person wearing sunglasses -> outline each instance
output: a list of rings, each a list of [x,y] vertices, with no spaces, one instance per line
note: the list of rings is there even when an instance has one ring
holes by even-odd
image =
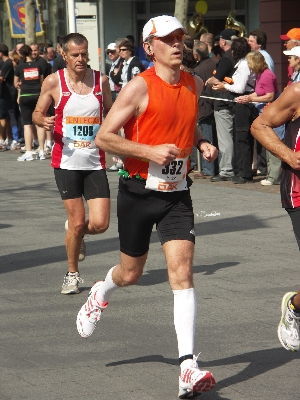
[[[198,99],[203,87],[203,82],[199,77],[181,69],[183,54],[183,38],[188,32],[174,16],[159,16],[148,20],[143,29],[143,47],[154,66],[137,76],[125,85],[100,129],[96,138],[97,146],[115,154],[125,157],[123,170],[119,172],[118,213],[118,226],[121,256],[121,262],[110,269],[104,281],[97,282],[92,288],[87,301],[80,310],[77,317],[77,330],[82,337],[87,338],[92,334],[103,310],[107,308],[113,292],[123,287],[136,284],[141,276],[148,256],[149,246],[152,229],[156,225],[165,256],[174,303],[174,323],[177,336],[180,369],[179,386],[179,398],[183,399],[214,388],[215,380],[211,372],[199,369],[197,359],[194,355],[194,341],[197,305],[193,279],[193,259],[195,243],[194,218],[192,202],[189,188],[193,181],[188,176],[190,155],[194,144],[206,159],[212,162],[218,157],[217,149],[203,137],[197,127]],[[120,50],[124,59],[128,50],[126,43],[120,43]],[[124,127],[125,137],[117,136],[120,127]]]
[[[132,79],[141,72],[145,70],[144,66],[136,56],[134,56],[134,47],[131,41],[125,39],[119,43],[119,53],[121,58],[123,59],[122,68],[119,75],[120,81],[122,88]]]
[[[291,50],[295,47],[300,45],[300,28],[292,28],[285,34],[280,35],[280,39],[284,41],[284,46],[287,52]],[[289,64],[287,68],[288,70],[288,81],[287,86],[291,85],[293,83],[292,80],[292,76],[294,71],[290,65]]]
[[[116,43],[111,43],[107,46],[106,51],[106,53],[108,57],[111,62],[111,64],[108,75],[109,79],[110,88],[112,96],[113,103],[116,99],[121,89],[121,85],[113,79],[115,74],[116,74],[115,71],[119,71],[121,68],[122,63],[122,59],[120,57],[118,50],[116,46]]]
[[[290,78],[290,82],[293,84],[299,82],[300,80],[300,46],[296,46],[289,50],[287,50],[283,51],[284,54],[288,56],[289,67],[291,68],[292,72],[292,74]]]

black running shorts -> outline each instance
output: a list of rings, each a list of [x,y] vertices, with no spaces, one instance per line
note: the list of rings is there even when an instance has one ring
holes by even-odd
[[[21,95],[19,104],[21,113],[21,117],[23,125],[31,125],[33,124],[32,117],[33,112],[35,109],[39,96],[40,95],[32,95],[30,96],[22,96]]]
[[[286,210],[288,213],[290,217],[292,223],[294,234],[296,238],[299,249],[300,251],[300,207],[295,207],[297,208],[286,208]]]
[[[161,244],[173,240],[188,240],[195,243],[193,206],[189,190],[170,193],[165,193],[149,190],[144,188],[146,182],[135,179],[124,180],[120,177],[117,207],[119,236],[121,252],[132,257],[139,257],[148,252],[153,225],[156,224],[159,237]]]
[[[110,198],[110,192],[106,172],[105,170],[69,170],[57,168],[54,168],[54,172],[56,183],[60,193],[62,200],[72,199],[77,198],[81,198],[83,195],[86,200],[97,198]]]

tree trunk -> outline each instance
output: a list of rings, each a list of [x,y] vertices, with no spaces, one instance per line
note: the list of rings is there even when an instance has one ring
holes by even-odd
[[[25,43],[29,45],[36,40],[35,32],[36,24],[35,2],[34,0],[25,0]]]
[[[176,0],[175,3],[175,11],[174,15],[181,23],[186,29],[187,27],[187,18],[188,4],[189,0]]]

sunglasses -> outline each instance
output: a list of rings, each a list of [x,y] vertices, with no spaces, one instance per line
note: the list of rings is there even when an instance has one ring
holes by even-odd
[[[114,50],[107,50],[106,53],[109,54],[114,54],[117,52]]]
[[[156,40],[159,40],[165,43],[172,43],[175,39],[178,42],[182,42],[184,37],[184,34],[178,33],[172,33],[168,35],[163,37],[152,37]]]
[[[128,49],[127,48],[123,48],[118,50],[121,52],[128,51]]]

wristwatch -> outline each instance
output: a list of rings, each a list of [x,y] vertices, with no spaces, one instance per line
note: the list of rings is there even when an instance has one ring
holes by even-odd
[[[200,148],[201,144],[203,143],[207,143],[211,145],[212,145],[211,141],[210,141],[207,139],[201,138],[203,139],[200,139],[197,143],[196,147],[200,153],[201,152],[202,152]]]

